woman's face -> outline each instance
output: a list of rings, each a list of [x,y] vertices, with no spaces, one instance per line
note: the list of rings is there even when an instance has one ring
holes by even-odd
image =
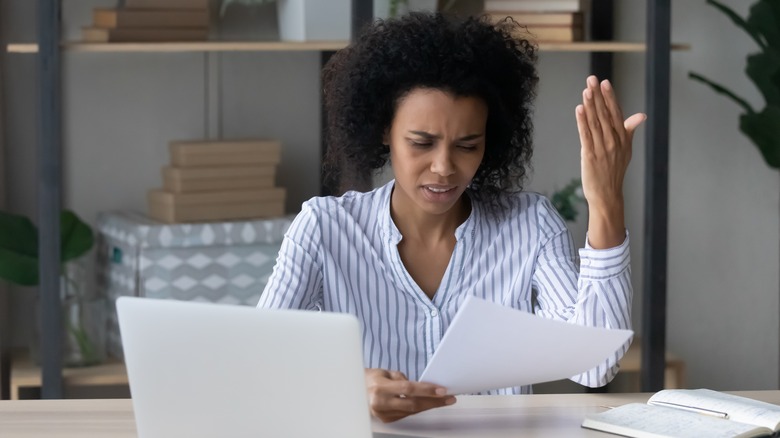
[[[474,97],[457,97],[449,93],[435,89],[418,88],[411,91],[399,101],[388,136],[391,164],[396,181],[393,196],[394,207],[406,212],[409,208],[436,215],[447,213],[459,203],[463,194],[479,167],[485,152],[485,134],[488,111],[487,105],[482,99]]]

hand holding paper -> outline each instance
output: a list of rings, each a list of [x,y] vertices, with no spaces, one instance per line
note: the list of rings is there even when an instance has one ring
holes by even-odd
[[[616,353],[633,336],[633,331],[588,327],[547,319],[470,296],[465,300],[419,380],[447,387],[451,394],[464,394],[514,386],[528,385],[570,377],[592,369]]]

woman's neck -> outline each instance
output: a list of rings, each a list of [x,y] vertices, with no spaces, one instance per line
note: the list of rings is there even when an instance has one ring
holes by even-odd
[[[409,200],[402,199],[394,189],[391,195],[390,209],[391,217],[403,238],[421,242],[437,242],[453,238],[456,230],[468,217],[471,212],[471,203],[468,195],[464,193],[456,204],[444,214],[431,214],[422,210]]]

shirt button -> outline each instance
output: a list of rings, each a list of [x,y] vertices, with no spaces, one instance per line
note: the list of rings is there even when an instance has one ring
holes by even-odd
[[[437,317],[439,314],[437,310],[436,309],[432,309],[430,313],[431,316],[433,317]]]

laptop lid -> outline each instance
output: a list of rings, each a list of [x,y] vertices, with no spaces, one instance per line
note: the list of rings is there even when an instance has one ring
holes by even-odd
[[[371,437],[371,428],[363,370],[359,323],[352,315],[294,310],[260,310],[252,307],[127,297],[117,299],[119,323],[139,438],[183,436],[190,437]]]

